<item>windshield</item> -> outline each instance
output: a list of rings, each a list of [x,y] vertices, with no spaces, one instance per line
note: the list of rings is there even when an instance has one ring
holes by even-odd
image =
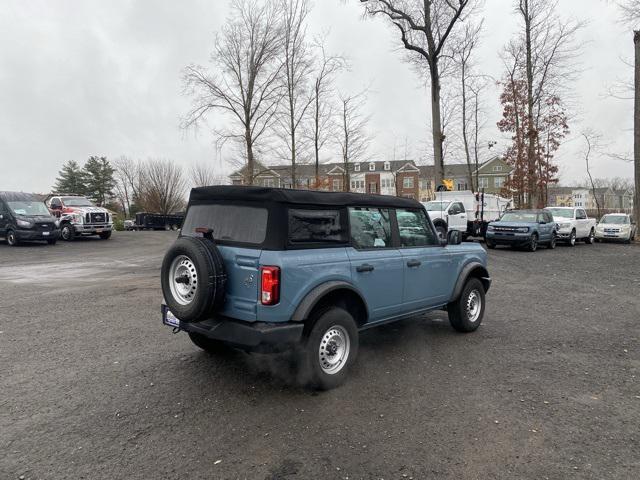
[[[442,211],[446,210],[451,202],[439,201],[430,201],[425,204],[425,206],[426,210],[431,211]]]
[[[603,224],[629,224],[629,219],[630,218],[625,215],[606,215],[601,219],[600,223]]]
[[[537,222],[537,214],[529,212],[519,212],[508,212],[503,215],[500,219],[500,221],[507,222],[531,222],[533,223]]]
[[[559,218],[557,217],[563,218],[572,219],[574,215],[574,210],[572,209],[552,208],[546,209],[551,212],[554,218]]]
[[[41,215],[44,216],[49,216],[50,212],[42,201],[13,201],[11,202],[7,202],[9,207],[16,215],[33,216]]]
[[[63,204],[68,207],[76,207],[89,206],[93,206],[93,205],[89,200],[84,197],[63,197],[62,200]]]

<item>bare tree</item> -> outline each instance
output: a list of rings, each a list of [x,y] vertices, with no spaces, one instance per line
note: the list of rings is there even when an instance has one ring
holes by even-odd
[[[584,154],[585,156],[586,170],[592,189],[592,194],[596,202],[598,217],[599,219],[601,216],[601,206],[598,197],[596,193],[596,186],[592,177],[589,164],[590,156],[593,147],[593,143],[597,141],[597,136],[592,132],[582,132],[582,135],[586,143],[586,149]]]
[[[366,103],[366,90],[355,94],[339,94],[339,108],[338,112],[339,130],[336,136],[336,143],[340,152],[343,164],[344,173],[343,182],[343,191],[350,191],[350,163],[360,161],[367,153],[370,143],[370,138],[367,129],[369,118],[363,111]]]
[[[637,25],[640,20],[640,3],[636,0],[622,0],[618,2],[618,4],[621,10],[623,18],[622,17],[623,22],[628,24],[632,26]]]
[[[368,15],[381,15],[387,18],[399,31],[403,47],[423,61],[427,62],[431,89],[431,124],[432,130],[436,185],[442,182],[444,175],[443,143],[445,135],[442,126],[440,99],[441,91],[441,71],[440,62],[455,25],[463,20],[466,13],[470,12],[475,4],[474,0],[359,0],[364,4]]]
[[[465,157],[467,165],[469,185],[472,191],[477,191],[477,185],[474,181],[473,170],[478,168],[478,161],[479,111],[479,95],[481,90],[478,85],[474,85],[475,74],[472,59],[474,52],[478,46],[480,33],[482,28],[482,21],[477,25],[466,23],[463,36],[454,48],[453,57],[459,69],[460,83],[461,109],[460,124]],[[475,147],[475,152],[472,160],[472,142]]]
[[[140,189],[138,201],[143,210],[156,213],[167,214],[182,210],[185,206],[185,202],[186,184],[181,167],[172,161],[160,159],[150,159],[140,164]]]
[[[558,95],[561,90],[565,89],[571,73],[570,69],[578,50],[573,42],[576,33],[582,26],[581,22],[559,20],[555,10],[557,1],[551,0],[516,0],[516,11],[521,21],[522,30],[518,42],[521,46],[509,48],[511,52],[516,52],[524,58],[515,58],[516,63],[522,71],[522,76],[526,84],[526,142],[528,194],[526,203],[529,207],[537,205],[539,192],[536,159],[536,151],[538,139],[538,130],[536,126],[537,108],[544,105],[545,96],[553,94]]]
[[[324,39],[321,39],[316,42],[316,47],[320,54],[314,76],[312,98],[311,113],[312,117],[311,138],[313,145],[315,173],[315,187],[318,188],[320,184],[320,152],[330,138],[332,133],[333,121],[332,123],[333,112],[331,92],[335,75],[346,67],[346,62],[343,57],[327,55],[324,44]]]
[[[283,83],[284,91],[283,114],[280,119],[281,127],[287,151],[291,164],[291,180],[293,189],[297,186],[296,164],[299,160],[301,150],[300,146],[302,138],[298,134],[304,120],[313,101],[313,96],[310,81],[313,65],[310,49],[306,37],[306,19],[310,9],[308,0],[279,0],[283,14],[283,36],[282,61],[284,68]]]
[[[241,145],[246,161],[245,184],[253,184],[256,150],[262,137],[272,125],[283,93],[279,79],[283,67],[278,58],[282,47],[281,12],[279,5],[272,2],[260,3],[256,0],[234,0],[232,4],[232,14],[220,33],[216,37],[212,61],[215,67],[214,74],[202,66],[192,65],[186,67],[184,75],[185,91],[193,97],[193,105],[184,122],[184,127],[197,126],[213,109],[225,113],[231,120],[227,128],[217,132],[222,141],[231,140]]]
[[[203,162],[192,163],[189,169],[189,179],[192,186],[197,187],[225,184],[225,176],[217,174],[211,165]]]
[[[139,163],[125,156],[122,156],[112,162],[115,170],[114,175],[116,181],[115,192],[122,206],[125,216],[132,214],[132,207],[139,195],[140,179],[140,172]]]

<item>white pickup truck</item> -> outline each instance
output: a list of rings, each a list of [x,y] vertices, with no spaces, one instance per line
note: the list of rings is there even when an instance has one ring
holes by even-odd
[[[547,207],[545,210],[549,211],[558,225],[557,236],[558,240],[566,242],[569,246],[575,246],[577,240],[582,240],[587,244],[593,244],[595,240],[595,236],[596,220],[588,217],[586,212],[583,208],[565,207]]]
[[[436,193],[436,198],[432,201],[423,203],[438,233],[442,238],[446,238],[448,230],[457,230],[462,232],[463,237],[472,236],[484,236],[488,223],[499,219],[503,213],[511,207],[512,201],[493,194],[475,193],[471,191],[447,191]]]

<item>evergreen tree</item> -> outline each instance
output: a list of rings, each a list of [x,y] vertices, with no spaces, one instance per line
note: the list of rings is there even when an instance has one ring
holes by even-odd
[[[114,173],[115,171],[106,157],[91,156],[87,161],[84,167],[84,173],[86,177],[86,195],[98,205],[104,206],[113,194],[113,189],[115,185]]]
[[[85,194],[86,188],[86,181],[87,181],[84,170],[80,168],[80,167],[76,161],[70,160],[64,164],[57,177],[53,190],[60,193],[70,193]]]

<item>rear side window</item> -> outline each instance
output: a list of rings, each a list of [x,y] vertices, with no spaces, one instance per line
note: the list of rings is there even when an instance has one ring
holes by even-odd
[[[342,217],[343,213],[339,210],[289,209],[288,223],[289,233],[289,243],[293,245],[318,244],[321,243],[346,243],[348,239],[347,231],[345,222]]]
[[[354,247],[358,249],[385,248],[392,246],[390,214],[388,209],[358,207],[349,209],[352,242]]]
[[[217,240],[259,245],[265,241],[267,229],[268,212],[266,208],[246,206],[215,204],[207,205],[193,205],[189,207],[182,229],[182,235],[196,236],[195,228],[206,227],[213,229],[213,237]]]

